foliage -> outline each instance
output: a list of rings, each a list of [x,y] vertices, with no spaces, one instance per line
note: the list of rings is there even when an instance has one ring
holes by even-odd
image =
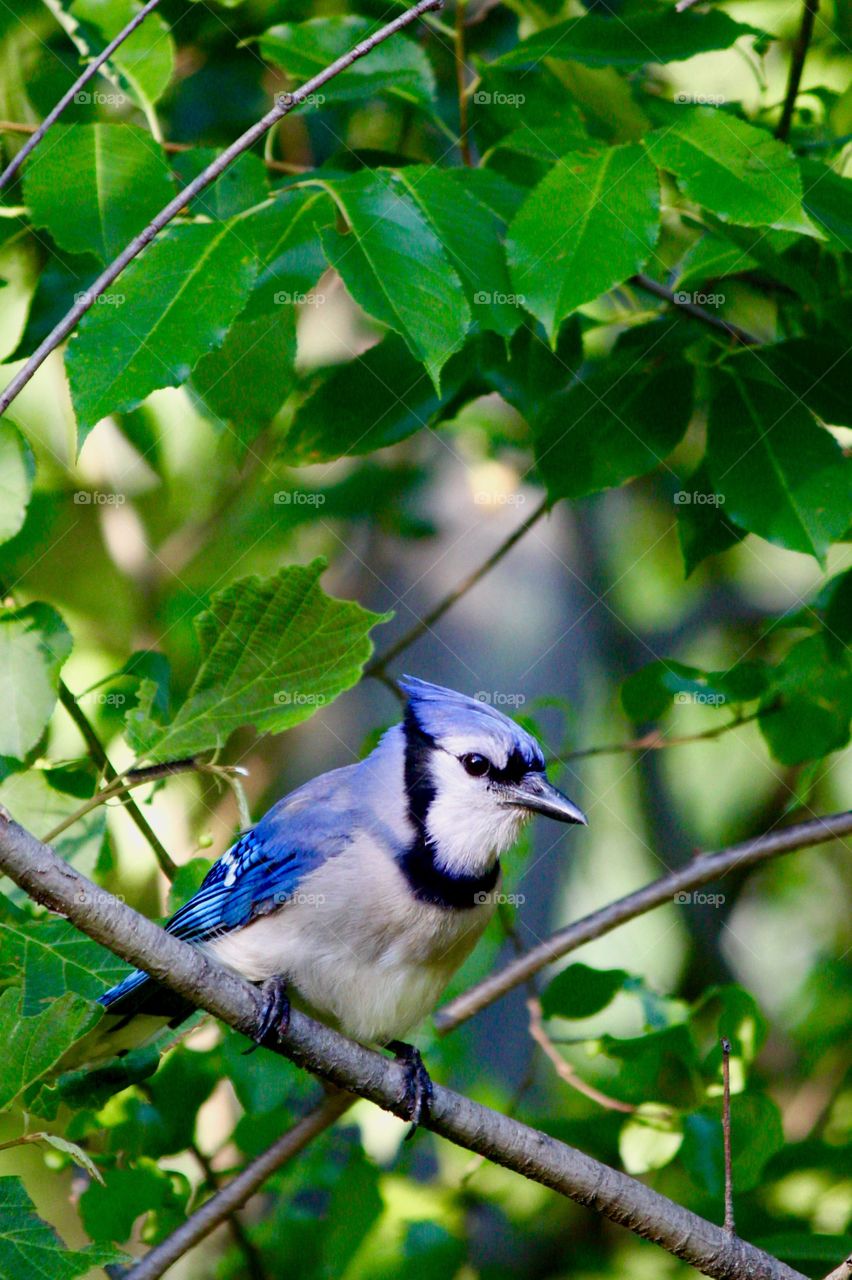
[[[36,834],[65,858],[154,917],[183,901],[234,833],[238,804],[206,773],[137,790],[142,812],[181,866],[171,893],[122,808],[92,804],[105,770],[92,736],[122,768],[198,755],[251,766],[246,786],[254,815],[312,772],[347,761],[397,713],[377,682],[344,699],[369,665],[378,623],[403,631],[469,570],[468,541],[487,555],[542,500],[558,533],[529,532],[526,566],[439,641],[433,627],[404,664],[519,711],[528,688],[548,695],[529,714],[576,791],[570,753],[580,746],[703,736],[714,741],[626,758],[617,750],[584,770],[593,826],[569,871],[521,850],[506,868],[506,891],[529,899],[500,917],[525,943],[688,857],[694,847],[754,835],[788,817],[847,807],[852,683],[850,253],[852,237],[848,15],[821,7],[789,139],[775,137],[800,14],[772,3],[675,9],[667,0],[460,2],[360,59],[196,197],[102,295],[0,423],[0,802]],[[846,1044],[852,1011],[843,874],[836,846],[728,878],[569,961],[540,991],[545,1030],[572,1070],[613,1102],[609,1108],[567,1088],[539,1058],[535,1086],[523,1082],[532,1048],[520,1010],[421,1044],[434,1074],[722,1219],[721,1035],[732,1041],[734,1179],[739,1233],[814,1276],[840,1262],[852,1214],[843,1157],[852,1106]],[[0,1148],[0,1161],[0,1274],[81,1276],[164,1238],[224,1179],[293,1123],[314,1093],[293,1067],[208,1024],[182,1042],[139,1049],[98,1073],[70,1071],[69,1048],[98,1022],[97,995],[127,970],[115,957],[8,888],[0,903]],[[298,0],[163,0],[54,125],[0,205],[0,375],[5,383],[132,236],[269,106],[388,18],[381,6],[311,8]],[[421,1135],[412,1149],[366,1106],[271,1178],[234,1239],[215,1237],[206,1260],[219,1276],[375,1277],[631,1276],[665,1263],[579,1210]],[[130,0],[23,0],[0,16],[0,136],[7,160],[36,121],[136,11]],[[497,922],[455,982],[460,991],[505,957]]]

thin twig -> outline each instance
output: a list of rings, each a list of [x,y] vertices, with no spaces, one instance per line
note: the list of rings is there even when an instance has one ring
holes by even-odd
[[[627,1175],[547,1135],[443,1087],[436,1086],[425,1128],[598,1212],[659,1245],[715,1280],[746,1274],[753,1280],[805,1280],[799,1272]],[[63,915],[88,936],[244,1034],[256,1034],[261,1019],[262,995],[254,986],[207,955],[170,934],[95,885],[7,816],[0,812],[0,869],[39,903]],[[266,1046],[347,1092],[355,1093],[406,1119],[406,1070],[399,1064],[293,1009],[288,1030]],[[142,1280],[146,1273],[137,1270],[133,1280]]]
[[[248,1275],[251,1280],[266,1280],[262,1257],[245,1228],[236,1208],[228,1216],[226,1221],[236,1246],[243,1253]],[[194,1141],[190,1145],[189,1149],[201,1169],[204,1176],[202,1187],[207,1187],[213,1192],[218,1192],[220,1185],[219,1179],[208,1157]]]
[[[781,115],[775,131],[776,138],[785,142],[789,135],[806,59],[813,34],[820,0],[804,0],[801,22],[793,50],[786,92]]]
[[[361,42],[291,93],[281,95],[275,106],[228,147],[162,209],[140,233],[134,237],[88,288],[80,294],[74,305],[43,341],[11,381],[0,397],[0,416],[4,413],[50,354],[74,329],[81,318],[125,268],[190,201],[209,186],[241,155],[251,148],[272,126],[323,86],[377,46],[427,13],[441,8],[444,0],[419,0],[416,4]]]
[[[138,28],[148,15],[158,4],[160,0],[147,0],[143,7],[131,19],[104,49],[101,53],[92,60],[48,114],[40,125],[35,128],[31,136],[0,176],[0,191],[4,188],[13,178],[25,160],[32,152],[53,124],[81,90],[122,43]]]
[[[731,1053],[731,1042],[724,1036],[721,1040],[723,1085],[723,1107],[722,1111],[723,1131],[724,1163],[724,1229],[730,1236],[735,1233],[733,1194],[733,1183],[731,1129],[730,1057]]]
[[[789,826],[718,851],[697,856],[684,866],[562,929],[451,1001],[436,1013],[435,1022],[439,1033],[445,1034],[528,979],[532,975],[584,944],[600,937],[632,919],[723,876],[732,870],[754,866],[771,858],[852,834],[852,810]]]
[[[456,0],[454,32],[454,48],[459,114],[459,127],[460,131],[459,142],[460,153],[465,166],[472,167],[473,161],[469,136],[469,107],[466,87],[465,34],[464,29],[467,0]]]
[[[608,1096],[583,1080],[566,1060],[558,1051],[548,1035],[543,1023],[542,1006],[539,998],[534,995],[527,997],[526,1003],[529,1015],[529,1031],[532,1038],[541,1048],[561,1079],[569,1086],[606,1109],[632,1114],[635,1110],[634,1106]]]
[[[364,675],[379,678],[383,675],[387,666],[402,652],[433,627],[437,621],[493,568],[502,560],[505,556],[544,515],[548,511],[549,500],[545,498],[527,519],[476,569],[454,588],[432,609],[383,654],[379,656],[365,668]]]
[[[642,273],[633,276],[631,283],[665,301],[674,307],[717,331],[724,333],[740,344],[748,346],[761,345],[761,339],[735,324],[713,314],[697,304],[685,300],[666,286]]]
[[[658,730],[653,730],[639,738],[572,751],[560,755],[555,763],[602,755],[626,753],[636,751],[659,750],[671,747],[716,739],[730,731],[757,720],[767,712],[765,708],[714,727],[691,735],[666,736]]]
[[[151,1249],[141,1261],[125,1273],[125,1280],[156,1280],[179,1259],[228,1219],[254,1195],[265,1181],[285,1163],[299,1153],[314,1138],[332,1126],[336,1121],[357,1099],[350,1094],[336,1090],[328,1094],[316,1107],[211,1197],[179,1227],[160,1244]]]
[[[81,733],[93,761],[103,773],[108,783],[114,782],[118,777],[97,734],[68,686],[60,679],[58,691],[59,700]],[[127,812],[150,846],[161,869],[170,881],[175,877],[178,867],[153,830],[133,798],[128,796],[126,803]]]

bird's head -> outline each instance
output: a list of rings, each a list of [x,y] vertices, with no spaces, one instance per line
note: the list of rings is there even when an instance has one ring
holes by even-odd
[[[405,738],[405,782],[410,814],[447,870],[457,874],[478,874],[513,843],[523,823],[536,812],[566,823],[587,823],[584,813],[546,779],[544,757],[537,740],[492,705],[406,675],[399,683],[408,699],[403,727]]]

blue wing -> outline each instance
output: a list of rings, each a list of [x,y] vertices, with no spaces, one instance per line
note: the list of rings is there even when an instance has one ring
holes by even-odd
[[[210,869],[197,892],[165,925],[166,930],[184,941],[198,945],[230,931],[244,927],[258,917],[285,906],[306,876],[348,845],[352,837],[336,806],[327,804],[328,794],[308,794],[320,791],[316,785],[334,775],[324,775],[272,808],[254,828],[245,833]],[[164,989],[145,973],[137,970],[101,997],[99,1002],[116,1013],[132,1016],[140,1012],[157,1012],[159,1008],[172,1009]],[[294,798],[319,800],[319,805],[292,804]]]

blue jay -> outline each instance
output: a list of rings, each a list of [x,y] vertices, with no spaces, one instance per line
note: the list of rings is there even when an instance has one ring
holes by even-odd
[[[250,981],[263,984],[264,1010],[257,1043],[286,1029],[290,994],[295,1005],[357,1040],[386,1047],[407,1067],[407,1107],[414,1125],[427,1113],[432,1088],[418,1051],[401,1039],[432,1010],[450,979],[472,949],[492,916],[500,884],[500,858],[533,812],[567,823],[587,823],[582,811],[547,781],[539,742],[493,706],[425,681],[405,676],[399,684],[408,698],[403,721],[387,731],[371,754],[358,763],[318,776],[279,801],[212,866],[199,890],[164,926],[171,934],[201,948]],[[140,1013],[178,1024],[192,1007],[139,970],[100,997],[110,1016],[97,1030],[118,1031]]]

